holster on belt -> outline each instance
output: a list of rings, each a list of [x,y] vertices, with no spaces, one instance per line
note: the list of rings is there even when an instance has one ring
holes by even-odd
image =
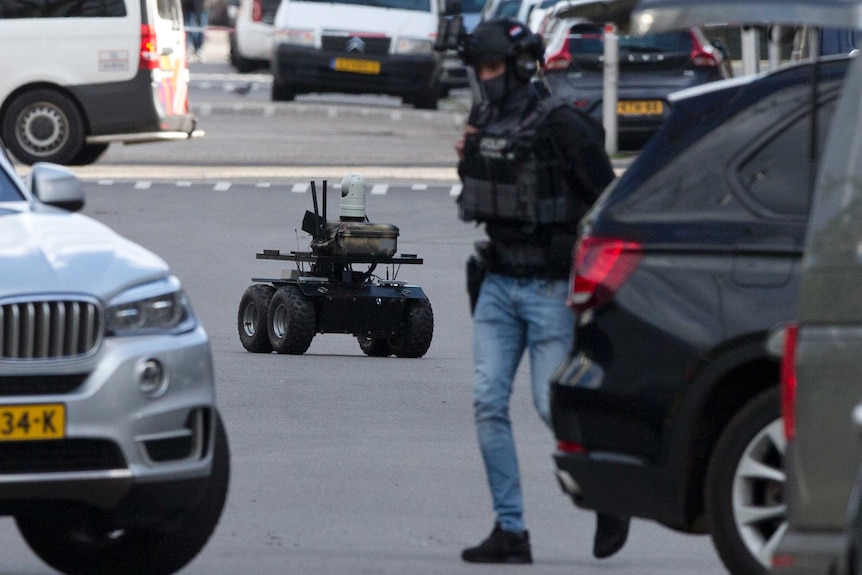
[[[484,277],[491,265],[493,256],[491,243],[485,240],[475,242],[475,253],[470,255],[466,264],[466,274],[467,290],[470,302],[470,311],[472,316],[474,311]]]

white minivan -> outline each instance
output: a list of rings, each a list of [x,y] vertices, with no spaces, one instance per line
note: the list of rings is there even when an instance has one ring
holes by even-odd
[[[433,49],[439,23],[440,5],[438,0],[282,0],[275,18],[275,43],[272,66],[273,81],[272,100],[292,100],[298,93],[313,92],[373,93],[400,96],[405,102],[424,109],[436,109],[442,90],[440,79],[443,55]]]
[[[1,0],[0,8],[0,137],[17,160],[26,164],[44,161],[70,165],[92,163],[115,141],[128,143],[183,139],[201,135],[189,106],[188,95],[189,76],[180,0]]]

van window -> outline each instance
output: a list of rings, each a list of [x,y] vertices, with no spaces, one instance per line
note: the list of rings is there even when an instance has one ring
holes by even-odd
[[[89,17],[122,17],[126,15],[126,9],[124,0],[1,0],[0,5],[0,19],[41,18]]]
[[[181,9],[176,0],[157,0],[157,10],[160,18],[173,21],[175,24],[179,25],[183,20]]]
[[[376,7],[427,12],[431,9],[431,0],[333,0],[308,0],[308,1],[328,4],[333,3],[370,6]]]

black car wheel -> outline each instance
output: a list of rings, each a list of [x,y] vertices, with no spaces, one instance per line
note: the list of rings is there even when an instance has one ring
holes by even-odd
[[[69,163],[69,165],[90,165],[96,161],[107,151],[109,144],[105,143],[103,144],[85,144],[80,151]]]
[[[365,355],[372,357],[387,357],[393,353],[392,349],[390,346],[388,338],[384,338],[363,336],[358,336],[357,339],[361,349]]]
[[[430,346],[433,335],[433,311],[430,303],[427,299],[421,300],[409,300],[406,307],[404,320],[399,329],[398,335],[388,340],[393,353],[398,357],[405,358],[415,358],[422,357],[427,351]]]
[[[171,517],[161,525],[125,529],[103,522],[104,512],[86,507],[69,508],[59,504],[15,516],[20,532],[30,548],[44,561],[56,569],[70,575],[104,575],[120,573],[128,575],[166,575],[176,572],[190,562],[205,546],[220,519],[227,496],[230,471],[228,439],[221,419],[217,418],[212,470],[205,492],[197,505],[179,517]]]
[[[296,92],[289,84],[277,81],[278,80],[273,79],[271,90],[271,97],[272,101],[290,101],[294,100],[296,96]]]
[[[711,535],[718,553],[729,572],[735,575],[751,575],[766,574],[770,568],[772,551],[777,540],[786,529],[785,479],[784,458],[786,447],[780,410],[779,389],[774,387],[757,396],[735,415],[723,432],[711,457],[706,479],[705,504]]]
[[[275,292],[270,303],[268,317],[268,329],[270,342],[274,350],[280,354],[300,355],[307,351],[316,332],[316,315],[313,302],[304,296],[300,289],[292,284],[280,288]]]
[[[270,341],[267,327],[269,306],[276,290],[273,286],[262,284],[255,284],[247,288],[241,298],[238,313],[238,330],[241,343],[247,351],[255,353],[270,353],[273,349]]]
[[[29,165],[41,161],[62,164],[69,164],[81,153],[84,143],[84,122],[76,105],[65,95],[57,91],[46,89],[38,89],[25,92],[17,96],[10,104],[2,128],[2,138],[13,155],[20,161]]]

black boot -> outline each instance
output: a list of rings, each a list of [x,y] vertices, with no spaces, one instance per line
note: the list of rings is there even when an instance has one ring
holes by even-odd
[[[462,557],[464,561],[476,563],[507,563],[528,564],[532,563],[532,558],[528,532],[526,531],[520,534],[503,530],[498,522],[489,536],[478,546],[463,550]]]
[[[627,539],[630,523],[630,518],[611,515],[597,514],[596,532],[594,538],[593,553],[594,557],[601,559],[609,557],[618,552],[624,545]]]

